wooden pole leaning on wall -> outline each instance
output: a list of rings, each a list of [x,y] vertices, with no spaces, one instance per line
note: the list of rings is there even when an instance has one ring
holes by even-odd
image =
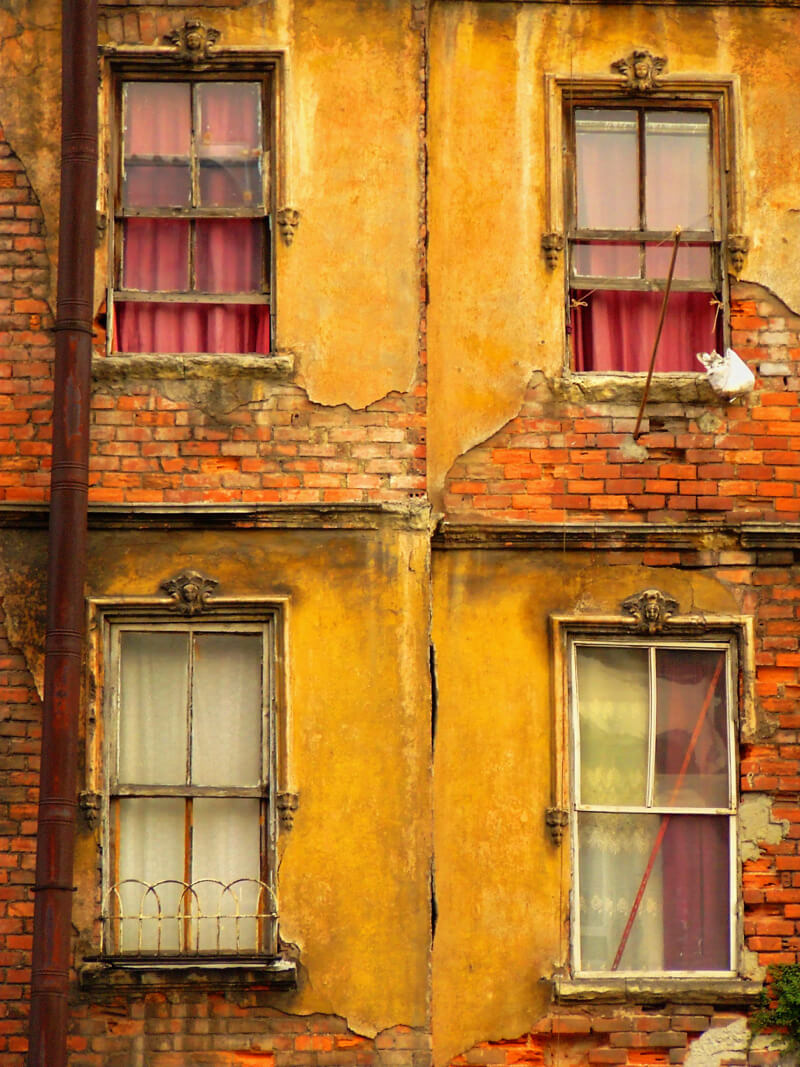
[[[672,252],[660,315],[652,351],[642,399],[639,409],[633,435],[634,440],[638,436],[643,415],[648,396],[657,353],[665,319],[667,305],[671,289],[681,232],[681,228],[677,227],[674,232]]]

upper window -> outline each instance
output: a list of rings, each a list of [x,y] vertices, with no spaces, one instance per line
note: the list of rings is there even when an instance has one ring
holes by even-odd
[[[275,950],[277,920],[274,906],[275,766],[272,713],[274,618],[262,622],[235,623],[172,621],[152,624],[117,622],[109,627],[105,728],[107,737],[103,794],[105,821],[103,916],[103,953],[133,958],[271,955]]]
[[[270,349],[270,185],[268,96],[266,81],[223,74],[212,80],[122,80],[118,85],[121,121],[115,203],[111,345],[118,352],[268,353]]]
[[[680,242],[655,365],[656,371],[699,371],[695,353],[723,348],[725,284],[721,262],[723,201],[719,169],[717,115],[714,109],[695,107],[682,109],[666,103],[662,106],[576,106],[568,110],[570,161],[567,176],[569,303],[573,366],[580,371],[647,371],[661,313],[675,230],[680,229]]]
[[[616,639],[575,635],[568,642],[572,708],[573,964],[577,975],[729,974],[735,971],[736,786],[733,741],[735,687],[732,643],[728,640]]]

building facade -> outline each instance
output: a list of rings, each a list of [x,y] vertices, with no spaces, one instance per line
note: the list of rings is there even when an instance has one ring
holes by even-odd
[[[797,4],[541,2],[494,0],[285,0],[99,4],[99,120],[88,549],[68,1042],[70,1067],[438,1067],[492,1064],[777,1064],[781,1039],[747,1030],[771,965],[800,966],[799,582],[800,280],[794,261],[800,202],[794,95],[800,25]],[[59,179],[60,13],[53,0],[0,4],[0,745],[0,1053],[9,1067],[26,1063],[43,681]],[[734,383],[713,384],[696,354],[729,350]]]

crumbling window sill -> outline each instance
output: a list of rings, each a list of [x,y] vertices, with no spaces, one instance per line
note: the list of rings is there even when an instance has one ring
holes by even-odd
[[[93,358],[92,373],[94,380],[106,381],[140,379],[213,379],[254,378],[280,380],[291,379],[295,370],[295,355],[284,351],[269,355],[249,354],[167,353],[139,354],[120,354]]]
[[[553,976],[554,998],[560,1001],[578,1002],[582,1001],[610,1003],[666,1001],[672,1003],[692,1003],[732,1006],[745,1006],[753,1004],[760,996],[763,986],[760,982],[738,977],[710,977],[598,978],[584,979]]]
[[[562,377],[555,380],[553,386],[560,399],[573,403],[590,402],[639,403],[644,392],[647,374],[638,372],[583,372],[565,371]],[[720,400],[703,373],[656,372],[652,377],[648,394],[648,403],[706,403]]]
[[[144,957],[110,957],[87,959],[79,969],[80,986],[85,991],[109,992],[122,991],[127,992],[191,988],[212,991],[256,986],[289,993],[297,988],[298,974],[298,961],[281,956],[268,958],[244,957],[235,959],[220,957],[160,960]]]

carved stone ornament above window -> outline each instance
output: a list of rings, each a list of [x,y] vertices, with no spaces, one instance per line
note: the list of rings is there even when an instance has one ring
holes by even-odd
[[[658,77],[664,70],[667,64],[667,58],[655,56],[647,50],[640,49],[632,51],[629,56],[619,59],[611,64],[611,69],[622,75],[626,80],[626,88],[631,91],[640,92],[647,92],[656,88],[658,84]]]
[[[187,570],[161,584],[161,588],[171,597],[173,602],[170,606],[181,614],[191,616],[199,614],[209,606],[208,601],[210,596],[218,584],[216,580],[208,578],[195,571]]]
[[[206,26],[198,20],[187,20],[182,28],[169,32],[164,38],[165,42],[174,46],[177,50],[177,58],[194,62],[200,62],[208,57],[209,49],[216,44],[221,35],[219,30]]]
[[[622,613],[633,616],[639,630],[652,634],[661,631],[666,621],[679,610],[678,601],[656,589],[646,589],[640,593],[632,596],[623,601],[621,607]]]
[[[301,214],[298,209],[290,207],[282,207],[277,214],[277,220],[279,229],[283,240],[286,246],[291,246],[294,238],[295,232],[299,223]]]

